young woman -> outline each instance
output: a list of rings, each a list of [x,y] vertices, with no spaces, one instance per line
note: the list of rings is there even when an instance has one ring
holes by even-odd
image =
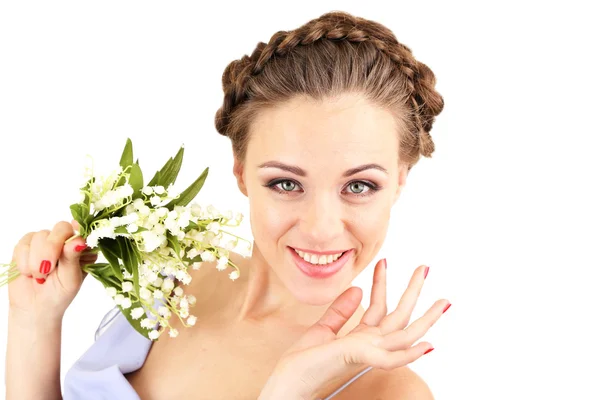
[[[121,314],[68,372],[61,392],[59,375],[61,323],[64,312],[78,291],[84,278],[80,266],[95,260],[81,237],[64,245],[76,226],[60,221],[53,229],[27,233],[15,247],[14,258],[23,274],[9,285],[10,306],[7,363],[7,399],[175,399],[376,399],[432,399],[430,389],[407,365],[433,349],[429,342],[416,343],[450,306],[449,300],[439,299],[422,317],[407,325],[429,268],[419,265],[394,312],[386,312],[386,261],[380,259],[375,268],[370,306],[366,311],[360,305],[362,291],[350,284],[376,256],[385,238],[391,210],[406,183],[408,173],[422,155],[429,158],[435,149],[429,132],[444,103],[435,87],[435,75],[383,25],[341,12],[331,12],[294,30],[277,32],[267,44],[259,43],[252,54],[230,63],[223,74],[224,101],[215,118],[217,132],[231,139],[234,158],[234,172],[240,191],[249,198],[254,247],[249,259],[232,253],[232,259],[241,269],[241,277],[234,283],[208,263],[193,273],[193,281],[185,290],[198,298],[194,313],[198,318],[195,328],[181,329],[177,339],[160,339],[153,343],[133,330]],[[174,315],[170,324],[177,328],[180,323]]]

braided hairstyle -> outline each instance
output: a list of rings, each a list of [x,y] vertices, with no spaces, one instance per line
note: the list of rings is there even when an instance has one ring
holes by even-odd
[[[379,23],[361,18],[342,11],[334,11],[322,15],[291,31],[279,31],[272,36],[268,44],[259,42],[252,54],[230,63],[226,68],[222,77],[224,100],[215,117],[215,126],[219,133],[230,138],[235,157],[243,162],[249,138],[249,129],[253,119],[261,109],[275,106],[298,95],[309,96],[316,100],[322,100],[349,92],[360,93],[375,104],[384,107],[393,114],[397,122],[399,137],[399,158],[411,169],[421,156],[430,157],[434,150],[434,144],[429,132],[437,115],[442,111],[444,104],[443,98],[434,88],[436,80],[430,68],[415,59],[408,47],[398,42],[393,32]]]

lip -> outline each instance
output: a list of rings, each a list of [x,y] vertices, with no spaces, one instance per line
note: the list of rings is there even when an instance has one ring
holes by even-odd
[[[297,254],[294,248],[288,247],[291,253],[295,263],[300,270],[309,277],[322,279],[330,277],[342,269],[342,268],[350,258],[354,251],[353,249],[347,251],[339,258],[337,260],[326,266],[317,266],[307,262]]]

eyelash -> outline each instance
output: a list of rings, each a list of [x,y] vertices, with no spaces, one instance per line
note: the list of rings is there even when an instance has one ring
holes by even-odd
[[[366,192],[362,193],[350,193],[359,197],[365,197],[373,195],[382,188],[376,184],[369,181],[355,180],[357,181],[352,181],[345,187],[347,187],[354,183],[362,183],[370,189]],[[299,182],[289,179],[278,179],[268,182],[265,186],[278,193],[286,195],[293,193],[293,191],[288,191],[278,188],[277,185],[284,182],[291,182],[298,186],[300,186]]]

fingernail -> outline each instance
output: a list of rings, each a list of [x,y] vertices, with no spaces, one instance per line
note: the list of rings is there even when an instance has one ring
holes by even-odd
[[[427,276],[430,268],[428,265],[425,269],[424,276],[424,278],[425,280]]]
[[[449,307],[450,309],[451,304],[448,304],[443,311],[444,314],[448,309]]]
[[[433,348],[431,348],[429,349],[423,353],[425,354],[423,355],[427,354],[433,350],[435,349]]]
[[[50,270],[51,266],[50,261],[46,260],[44,260],[41,262],[40,269],[40,273],[44,274],[48,274],[48,273]]]
[[[79,245],[77,246],[76,246],[74,250],[77,252],[80,252],[87,248],[87,245]]]
[[[385,257],[383,260],[383,263],[386,269],[387,269],[387,261]]]
[[[37,283],[42,284],[45,282],[45,279],[41,278],[36,278]]]

